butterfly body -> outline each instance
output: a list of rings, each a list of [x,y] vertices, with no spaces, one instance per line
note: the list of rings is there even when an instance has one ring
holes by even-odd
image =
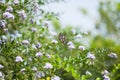
[[[67,42],[67,39],[65,34],[61,33],[59,33],[58,37],[60,42],[64,44],[68,43]]]

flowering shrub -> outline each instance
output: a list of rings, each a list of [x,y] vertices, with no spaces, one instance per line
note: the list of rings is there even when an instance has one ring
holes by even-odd
[[[108,48],[96,48],[92,49],[88,47],[86,43],[82,43],[84,42],[84,38],[87,37],[88,33],[83,32],[73,32],[73,29],[69,27],[63,28],[61,28],[59,22],[58,24],[58,19],[54,14],[50,13],[44,12],[44,10],[40,9],[42,5],[44,2],[38,0],[34,1],[30,0],[3,0],[1,1],[0,2],[0,79],[5,80],[111,80],[119,80],[120,60],[119,58],[120,54],[113,50]],[[48,27],[53,26],[46,22],[47,21],[53,21],[53,25],[55,26],[54,30],[52,30]]]

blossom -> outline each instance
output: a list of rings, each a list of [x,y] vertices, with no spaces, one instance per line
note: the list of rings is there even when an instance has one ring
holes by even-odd
[[[4,41],[0,40],[0,45],[4,43],[2,42]]]
[[[36,48],[41,48],[42,44],[41,46],[41,43],[37,43],[36,46]]]
[[[35,67],[32,68],[33,71],[37,71],[37,68]]]
[[[111,58],[117,58],[117,54],[115,53],[111,53],[107,55]]]
[[[44,24],[45,28],[48,28],[49,26],[49,21],[44,21],[43,26]]]
[[[92,54],[89,52],[88,51],[87,58],[90,59],[94,60],[95,58],[94,54]]]
[[[53,45],[54,44],[57,44],[58,42],[58,41],[54,39],[55,40],[52,40]]]
[[[33,27],[30,29],[32,32],[36,32],[37,30],[38,29]]]
[[[76,47],[74,46],[73,42],[70,41],[66,44],[68,45],[68,49],[72,50],[73,49]]]
[[[14,19],[14,15],[8,12],[4,12],[3,15],[5,18],[10,19]]]
[[[0,78],[4,78],[3,74],[0,70]]]
[[[27,69],[23,68],[19,71],[22,72],[23,72]]]
[[[8,32],[8,28],[2,29],[4,30],[4,32]]]
[[[83,51],[84,49],[85,51],[85,47],[83,46],[79,46],[78,49]]]
[[[72,34],[76,34],[76,30],[74,29],[71,30]]]
[[[106,76],[103,76],[104,79],[102,80],[110,80],[110,77],[105,75]]]
[[[4,68],[4,66],[0,64],[0,69]]]
[[[40,71],[41,72],[37,72],[36,76],[39,78],[44,77],[45,77],[45,76],[44,72]]]
[[[20,31],[15,31],[15,33],[14,33],[16,37],[21,37],[23,35],[18,32]]]
[[[77,38],[82,39],[82,35],[80,34],[76,35],[75,38]]]
[[[40,57],[44,55],[40,52],[39,52],[38,53],[37,52],[35,56],[37,57]]]
[[[19,16],[23,18],[21,19],[26,19],[27,16],[24,10],[22,10],[18,12]]]
[[[13,10],[14,9],[10,6],[8,6],[6,10],[6,12],[12,12]]]
[[[51,58],[51,55],[47,54],[46,55],[47,58]]]
[[[83,32],[84,35],[88,35],[88,32]]]
[[[75,49],[75,46],[74,45],[70,45],[69,47],[68,45],[68,49],[73,50],[71,49]]]
[[[69,41],[67,44],[69,47],[69,45],[73,45],[73,42]]]
[[[53,76],[52,75],[51,80],[60,80],[60,77],[58,76]]]
[[[19,5],[19,0],[14,0],[13,3],[17,5],[18,3]]]
[[[31,43],[27,40],[23,40],[21,43],[24,45],[27,45]]]
[[[44,68],[48,69],[52,69],[53,67],[50,63],[46,63],[44,66]]]
[[[15,60],[15,62],[23,62],[23,61],[22,57],[18,56],[17,56]]]
[[[102,75],[108,75],[110,73],[106,70],[104,70],[103,72],[102,70]]]
[[[36,21],[34,19],[30,19],[30,21],[32,24]]]
[[[39,9],[39,6],[37,2],[35,2],[33,6],[34,8],[34,12],[35,10],[36,14]]]
[[[4,28],[6,23],[4,20],[0,20],[0,28]]]
[[[30,57],[27,59],[30,61],[34,60]]]
[[[88,71],[86,71],[85,74],[88,75],[92,76],[92,74]]]
[[[3,35],[2,37],[3,38],[1,39],[6,41],[8,39],[7,36]]]
[[[57,36],[57,33],[52,31],[51,30],[50,35],[55,36]]]
[[[35,49],[37,49],[35,44],[32,44],[32,48]]]

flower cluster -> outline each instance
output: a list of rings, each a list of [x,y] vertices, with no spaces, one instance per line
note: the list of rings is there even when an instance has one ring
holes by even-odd
[[[75,47],[73,43],[73,42],[70,41],[66,44],[68,45],[68,49],[73,50],[71,49],[75,49]]]
[[[14,15],[8,12],[4,12],[3,15],[5,18],[10,19],[14,19]]]
[[[94,60],[95,58],[94,54],[93,54],[90,52],[88,52],[87,57],[89,59]]]
[[[17,56],[15,60],[15,62],[23,62],[23,60],[21,56]]]
[[[44,68],[48,69],[52,69],[54,67],[49,63],[45,63]]]
[[[108,77],[109,73],[107,70],[104,70],[103,72],[102,70],[103,80],[110,80],[110,79],[109,75]]]
[[[115,53],[111,53],[107,55],[111,58],[117,58],[117,54]]]
[[[24,20],[24,18],[25,20],[27,16],[24,10],[20,10],[22,11],[18,11],[19,16]]]

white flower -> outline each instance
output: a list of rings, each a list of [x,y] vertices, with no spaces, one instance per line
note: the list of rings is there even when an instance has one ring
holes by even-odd
[[[4,28],[6,23],[4,20],[0,20],[0,28]]]
[[[69,44],[68,49],[73,50],[71,49],[75,49],[75,46],[74,45],[70,45]]]
[[[8,39],[4,34],[2,37],[3,40],[7,40]]]
[[[32,44],[32,48],[35,49],[37,49],[35,44]]]
[[[58,76],[53,76],[52,75],[51,80],[60,80],[60,77]]]
[[[117,58],[117,54],[115,53],[111,53],[107,55],[111,58]]]
[[[77,38],[82,39],[82,35],[80,34],[76,35],[75,38]]]
[[[4,68],[4,66],[0,64],[0,69]]]
[[[4,78],[3,74],[0,70],[0,78]]]
[[[103,76],[104,79],[102,80],[110,80],[110,77],[105,75],[106,76]]]
[[[15,31],[15,37],[22,37],[22,33],[21,35],[18,31]]]
[[[50,63],[46,63],[44,66],[44,68],[48,69],[52,69],[53,67]]]
[[[47,54],[46,53],[47,58],[51,58],[51,55]]]
[[[70,41],[66,44],[68,45],[68,49],[73,50],[71,49],[75,49],[75,47],[73,43],[73,42]]]
[[[36,32],[37,30],[38,29],[33,27],[30,29],[32,32]]]
[[[42,44],[41,46],[41,43],[37,43],[36,46],[36,48],[41,48]]]
[[[4,32],[8,32],[8,28],[4,28],[4,30],[3,28]]]
[[[10,6],[8,6],[6,10],[6,12],[12,12],[13,10],[14,9]]]
[[[19,5],[19,0],[14,0],[13,3],[17,5],[18,3]]]
[[[23,68],[19,71],[22,72],[23,72],[27,69]]]
[[[73,45],[73,42],[69,41],[67,44],[68,46]]]
[[[36,75],[38,78],[45,77],[45,76],[44,72],[41,71],[36,74]]]
[[[49,26],[49,21],[46,21],[43,23],[44,27],[48,28]]]
[[[22,57],[18,56],[17,56],[15,60],[15,62],[23,62],[23,61]]]
[[[24,10],[22,10],[18,12],[19,16],[23,18],[21,19],[26,19],[27,16]]]
[[[4,12],[3,15],[5,18],[10,19],[14,19],[14,15],[8,12]]]
[[[88,35],[88,32],[83,32],[84,35]]]
[[[30,61],[34,60],[30,57],[27,59]]]
[[[94,60],[95,58],[94,54],[92,54],[89,52],[88,51],[87,58],[90,59]]]
[[[24,45],[27,45],[31,43],[27,40],[23,40],[21,43]]]
[[[32,68],[33,71],[37,71],[37,68],[35,67]]]
[[[39,52],[38,53],[37,52],[35,56],[37,57],[40,57],[44,55],[40,52]]]
[[[106,70],[104,70],[103,72],[102,70],[102,75],[108,75],[110,73]]]
[[[55,36],[57,36],[57,33],[52,31],[51,30],[50,35]]]
[[[36,21],[34,19],[30,19],[30,21],[32,24]]]
[[[85,49],[85,47],[83,46],[79,46],[78,49],[84,51]]]
[[[90,66],[94,64],[94,61],[90,61],[88,64],[89,66],[90,64]]]
[[[71,34],[76,34],[76,30],[74,29],[73,28],[71,32],[73,33]]]
[[[4,41],[0,40],[0,45],[4,43],[2,42]]]
[[[58,42],[58,41],[54,39],[55,40],[52,40],[53,45],[54,44],[57,44]]]
[[[85,74],[88,75],[92,76],[92,74],[88,71],[87,70]]]
[[[39,6],[37,2],[35,2],[33,6],[34,8],[34,12],[35,10],[36,14],[39,9]]]

